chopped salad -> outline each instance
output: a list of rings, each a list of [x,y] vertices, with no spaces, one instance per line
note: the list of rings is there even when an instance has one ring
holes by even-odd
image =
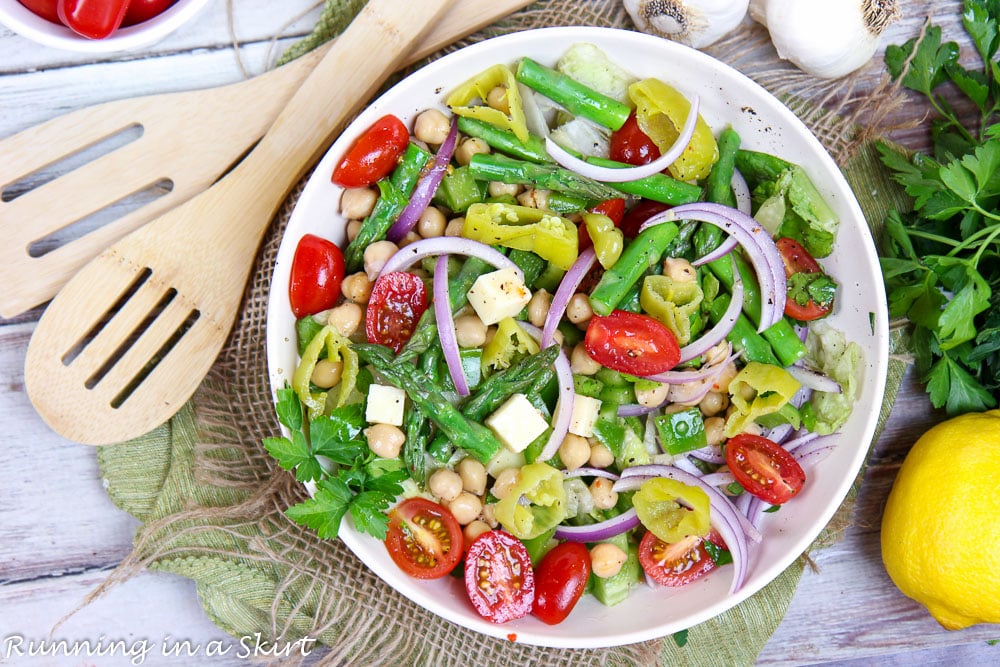
[[[289,517],[332,539],[349,512],[357,529],[378,538],[401,570],[417,578],[463,577],[472,608],[497,624],[532,614],[549,624],[562,622],[585,593],[610,606],[623,601],[635,585],[684,587],[722,566],[732,570],[731,592],[742,586],[765,513],[794,500],[848,418],[860,388],[861,348],[822,320],[838,306],[839,288],[820,262],[833,251],[838,221],[801,166],[744,147],[732,127],[710,127],[699,113],[699,103],[658,78],[635,79],[592,44],[575,44],[552,68],[528,58],[494,65],[446,94],[442,108],[427,108],[409,125],[389,114],[365,130],[340,159],[330,178],[343,189],[340,216],[348,221],[345,247],[310,233],[297,242],[288,293],[296,321],[300,360],[289,385],[278,391],[277,412],[288,435],[263,441],[276,461],[312,487],[312,498],[286,510]]]

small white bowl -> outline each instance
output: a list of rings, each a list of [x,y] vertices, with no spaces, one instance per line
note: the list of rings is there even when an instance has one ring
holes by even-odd
[[[0,0],[0,23],[24,37],[45,46],[72,51],[92,53],[107,53],[137,49],[158,42],[199,14],[211,0],[179,0],[162,13],[144,22],[120,29],[106,39],[96,40],[86,38],[75,33],[67,27],[55,24],[34,13],[16,0]]]

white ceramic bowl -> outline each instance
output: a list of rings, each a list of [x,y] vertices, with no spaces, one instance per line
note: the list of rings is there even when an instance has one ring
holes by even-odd
[[[26,38],[45,46],[72,51],[91,53],[107,53],[137,49],[156,43],[194,18],[209,4],[212,0],[179,0],[162,13],[144,22],[120,29],[106,39],[94,40],[80,36],[65,26],[55,24],[37,15],[15,0],[0,0],[0,23]]]
[[[612,608],[604,607],[592,596],[585,596],[563,624],[549,626],[532,617],[497,626],[479,617],[468,602],[462,581],[451,577],[429,582],[408,577],[389,559],[383,544],[344,525],[342,540],[385,582],[425,608],[460,625],[501,639],[516,633],[517,641],[537,645],[578,648],[620,645],[664,636],[710,619],[752,595],[774,579],[808,547],[841,504],[863,462],[875,428],[884,389],[888,358],[886,301],[874,245],[859,206],[841,172],[819,142],[785,106],[745,76],[709,56],[675,43],[639,33],[595,28],[554,28],[513,34],[468,47],[432,63],[392,88],[363,112],[328,151],[304,189],[291,218],[275,265],[269,306],[267,340],[271,384],[276,388],[288,381],[296,363],[295,331],[287,295],[290,261],[299,238],[309,232],[343,243],[344,225],[338,214],[341,189],[329,180],[335,163],[360,133],[382,115],[393,112],[408,123],[423,108],[442,105],[442,99],[454,86],[495,63],[513,64],[522,55],[550,65],[574,42],[592,42],[601,48],[616,62],[639,77],[656,76],[674,85],[687,95],[701,95],[701,113],[717,132],[729,123],[741,134],[743,147],[773,153],[803,166],[842,221],[834,253],[823,261],[825,268],[842,283],[842,296],[829,322],[864,347],[865,379],[859,400],[833,454],[813,470],[802,493],[775,514],[765,515],[763,543],[752,546],[747,581],[734,596],[728,593],[733,567],[721,567],[697,583],[673,590],[637,586],[626,601]]]

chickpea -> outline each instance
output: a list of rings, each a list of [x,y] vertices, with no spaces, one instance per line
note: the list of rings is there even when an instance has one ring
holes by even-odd
[[[491,89],[487,96],[486,100],[487,105],[506,114],[510,114],[510,109],[507,94],[507,87],[498,85]]]
[[[487,478],[485,466],[477,460],[468,456],[457,464],[457,471],[462,481],[463,489],[468,492],[477,496],[481,496],[485,493]],[[477,510],[477,517],[479,513]]]
[[[658,383],[656,387],[652,389],[643,389],[635,388],[636,399],[639,404],[648,407],[655,407],[661,405],[666,401],[670,391],[670,385],[663,383]]]
[[[419,140],[430,144],[439,145],[443,143],[447,137],[450,129],[450,121],[440,110],[431,108],[423,111],[416,117],[414,124],[414,136]]]
[[[422,240],[422,236],[416,231],[412,230],[401,239],[398,245],[399,249],[405,247],[417,241]]]
[[[447,225],[447,221],[443,213],[436,207],[432,206],[428,206],[421,215],[417,223],[417,230],[423,238],[439,237],[445,234],[445,230]]]
[[[346,230],[346,237],[349,242],[354,240],[357,236],[361,228],[362,224],[362,220],[351,220],[347,223]]]
[[[713,416],[721,412],[727,408],[729,404],[729,399],[727,394],[715,391],[709,391],[699,403],[699,407],[703,415],[707,417]]]
[[[322,359],[315,364],[310,380],[312,383],[321,388],[327,389],[336,385],[340,382],[343,370],[343,363],[326,359]]]
[[[496,478],[492,490],[493,496],[500,500],[506,498],[514,487],[520,480],[520,470],[517,468],[509,468],[500,472]]]
[[[347,188],[343,193],[341,199],[341,213],[345,218],[361,220],[367,217],[372,211],[378,198],[378,194],[373,189],[366,187]]]
[[[456,337],[459,346],[465,348],[473,348],[482,347],[486,341],[487,327],[477,315],[473,314],[459,316],[455,321]]]
[[[663,263],[663,274],[668,277],[677,282],[692,282],[696,279],[697,275],[695,268],[686,260],[682,258],[666,258]]]
[[[346,276],[343,280],[341,286],[341,291],[345,298],[357,304],[366,304],[370,298],[373,283],[363,271],[357,273]]]
[[[499,524],[495,516],[496,503],[492,503],[490,504],[484,504],[480,518],[480,519],[491,528],[496,528]]]
[[[480,535],[491,530],[490,526],[485,522],[479,519],[475,519],[464,527],[463,532],[466,545],[470,544],[473,541]]]
[[[552,301],[552,296],[546,289],[538,289],[532,296],[527,306],[528,312],[528,319],[530,323],[537,327],[542,327],[546,320]]]
[[[435,496],[447,503],[449,503],[458,497],[462,492],[462,480],[458,473],[446,468],[441,468],[434,472],[430,477],[428,481],[428,488]]]
[[[704,426],[707,443],[710,446],[718,446],[724,441],[724,431],[725,421],[724,417],[714,416],[704,420]]]
[[[461,493],[447,505],[449,509],[452,513],[459,524],[466,525],[477,519],[481,514],[483,506],[482,502],[479,497],[466,491]]]
[[[590,446],[590,452],[589,465],[596,468],[606,468],[614,463],[614,455],[608,447],[600,443],[596,443]]]
[[[365,272],[369,279],[374,282],[382,268],[391,256],[395,254],[399,248],[396,244],[386,240],[374,242],[365,248],[364,253],[364,266]]]
[[[351,337],[358,329],[364,316],[364,312],[360,306],[354,302],[348,301],[330,310],[327,317],[327,324],[333,326],[345,337]]]
[[[461,236],[464,228],[465,218],[463,217],[458,217],[450,220],[447,224],[445,229],[444,236],[449,237],[456,237]]]
[[[386,458],[394,458],[398,457],[406,436],[399,427],[387,424],[375,424],[364,430],[370,450],[378,456]]]
[[[581,293],[576,293],[570,299],[566,309],[566,317],[573,323],[585,328],[587,323],[593,316],[593,312],[588,295]]]
[[[510,184],[499,181],[491,181],[488,186],[488,192],[491,197],[499,197],[507,195],[516,197],[522,190],[522,186],[518,184]]]
[[[572,373],[586,375],[593,375],[602,367],[600,363],[591,358],[583,343],[581,342],[576,345],[572,351],[570,360]]]
[[[613,483],[612,480],[605,478],[597,478],[591,484],[589,488],[594,501],[595,507],[599,509],[610,509],[616,505],[618,498],[618,493],[612,490]]]
[[[529,189],[517,196],[517,199],[520,205],[533,208],[545,209],[548,208],[548,203],[549,191],[541,189]]]
[[[758,436],[762,435],[764,429],[760,425],[755,422],[750,422],[744,427],[742,432],[748,434]]]
[[[488,144],[482,139],[475,137],[470,137],[462,141],[455,152],[455,158],[461,166],[468,165],[473,157],[478,154],[489,154],[491,150]]]
[[[591,570],[596,577],[607,578],[617,575],[627,560],[627,553],[615,544],[608,542],[596,544],[590,551],[591,565]]]
[[[498,327],[490,324],[487,328],[484,345],[488,345],[493,339],[497,332]]]
[[[731,347],[729,343],[723,341],[708,350],[705,355],[705,361],[706,365],[715,365],[720,363],[728,357],[731,351]]]
[[[728,392],[730,383],[734,379],[738,372],[734,362],[729,362],[722,370],[713,383],[713,391]]]
[[[560,459],[568,470],[575,470],[588,462],[590,458],[591,452],[590,445],[586,438],[572,433],[568,433],[560,445],[558,452]]]

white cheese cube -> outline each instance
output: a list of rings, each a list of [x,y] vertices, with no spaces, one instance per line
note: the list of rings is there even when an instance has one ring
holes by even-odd
[[[391,386],[380,385],[372,383],[369,387],[366,411],[366,420],[370,423],[386,424],[401,426],[403,422],[405,395],[404,390]]]
[[[574,396],[573,409],[569,428],[569,432],[584,437],[591,437],[593,434],[593,427],[598,417],[602,402],[598,399],[577,394]]]
[[[489,417],[485,420],[485,424],[493,431],[501,442],[512,451],[521,452],[533,441],[543,433],[549,425],[547,421],[539,411],[535,408],[524,394],[515,393]]]
[[[487,325],[494,324],[505,318],[516,316],[530,301],[531,293],[513,268],[505,268],[482,275],[475,282],[467,294],[469,302],[482,321]]]

